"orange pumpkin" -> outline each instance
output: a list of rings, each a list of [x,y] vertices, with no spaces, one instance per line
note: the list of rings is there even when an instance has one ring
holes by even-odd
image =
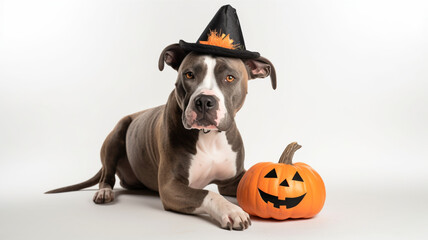
[[[307,164],[299,162],[292,164],[292,158],[295,151],[302,147],[295,142],[293,142],[286,147],[278,163],[264,162],[256,164],[247,171],[242,178],[238,186],[237,193],[237,199],[238,203],[247,213],[264,218],[272,218],[282,220],[289,218],[309,218],[314,216],[321,211],[324,204],[326,195],[324,183],[319,174]]]

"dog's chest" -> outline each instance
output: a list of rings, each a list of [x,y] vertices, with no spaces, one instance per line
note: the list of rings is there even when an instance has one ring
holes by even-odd
[[[236,161],[237,153],[233,151],[231,145],[228,143],[225,132],[212,131],[206,134],[201,131],[196,146],[197,151],[196,154],[192,156],[189,171],[189,185],[190,187],[199,189],[204,187],[214,180],[224,180],[232,177],[236,175]]]

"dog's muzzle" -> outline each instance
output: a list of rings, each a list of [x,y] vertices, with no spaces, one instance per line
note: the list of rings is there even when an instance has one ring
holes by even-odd
[[[191,100],[189,105],[186,109],[185,114],[183,117],[183,122],[184,126],[188,129],[218,130],[218,126],[220,121],[219,101],[216,96],[213,95],[199,94]]]

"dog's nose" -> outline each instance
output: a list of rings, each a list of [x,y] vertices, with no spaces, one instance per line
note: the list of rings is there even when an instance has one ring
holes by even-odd
[[[215,98],[213,96],[205,95],[200,95],[195,98],[194,102],[196,110],[202,113],[204,113],[216,107],[217,106],[217,102]]]

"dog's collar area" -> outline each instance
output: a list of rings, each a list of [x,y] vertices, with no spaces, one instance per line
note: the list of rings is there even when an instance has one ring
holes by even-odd
[[[201,131],[205,134],[207,134],[211,132],[211,130],[205,129],[201,129]],[[221,133],[221,131],[218,131],[216,132]]]

